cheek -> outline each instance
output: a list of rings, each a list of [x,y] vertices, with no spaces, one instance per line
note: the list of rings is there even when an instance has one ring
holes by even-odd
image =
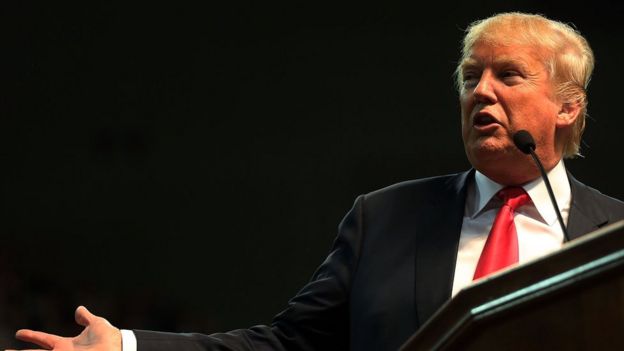
[[[531,124],[535,125],[542,128],[548,127],[555,124],[558,111],[557,107],[549,101],[545,101],[541,103],[532,104],[525,106],[525,114],[528,120],[529,119]]]
[[[468,118],[465,113],[462,107],[460,122],[461,126],[462,137],[464,137],[465,138],[468,133],[468,126],[469,124],[467,120]]]
[[[469,101],[473,101],[472,97],[467,93],[465,91],[461,91],[463,92],[460,92],[459,101],[461,106],[463,107],[467,105]]]
[[[471,130],[470,126],[471,124],[467,122],[465,118],[462,115],[461,124],[461,131],[462,139],[465,143],[470,137],[470,130]]]
[[[533,136],[538,144],[543,144],[548,141],[551,135],[554,135],[556,120],[556,110],[552,109],[550,105],[537,103],[533,104],[520,104],[513,108],[510,109],[511,114],[510,118],[512,130],[516,131],[522,129],[529,131]]]
[[[473,108],[473,104],[469,102],[473,100],[463,95],[461,96],[460,97],[460,111],[461,115],[462,123],[463,124],[470,114]]]

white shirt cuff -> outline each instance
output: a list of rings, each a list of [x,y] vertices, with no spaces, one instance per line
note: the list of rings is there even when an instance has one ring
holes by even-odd
[[[122,351],[137,351],[137,343],[136,338],[133,332],[134,331],[129,330],[121,329],[122,343]]]

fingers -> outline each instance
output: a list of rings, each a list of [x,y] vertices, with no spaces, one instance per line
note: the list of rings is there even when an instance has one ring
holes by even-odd
[[[55,335],[42,332],[25,329],[17,330],[16,338],[22,341],[36,344],[44,348],[49,349],[53,349],[55,344],[61,337]]]
[[[85,327],[91,324],[95,318],[98,318],[96,316],[92,314],[83,306],[80,306],[76,309],[75,314],[75,319],[78,324]]]

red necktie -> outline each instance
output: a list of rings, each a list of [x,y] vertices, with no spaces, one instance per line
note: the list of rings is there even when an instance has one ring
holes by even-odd
[[[495,219],[481,255],[478,262],[473,279],[477,279],[490,274],[508,266],[518,262],[518,241],[517,234],[514,222],[514,211],[521,206],[527,203],[530,199],[527,193],[521,187],[507,187],[498,192],[497,196],[505,202],[500,209]]]

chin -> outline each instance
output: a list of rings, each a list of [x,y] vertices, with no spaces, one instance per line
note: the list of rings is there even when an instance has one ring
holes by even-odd
[[[480,143],[482,144],[467,146],[466,151],[469,160],[473,165],[478,164],[484,165],[491,164],[497,165],[496,164],[510,158],[511,154],[508,146],[504,146],[499,144],[491,143]]]

